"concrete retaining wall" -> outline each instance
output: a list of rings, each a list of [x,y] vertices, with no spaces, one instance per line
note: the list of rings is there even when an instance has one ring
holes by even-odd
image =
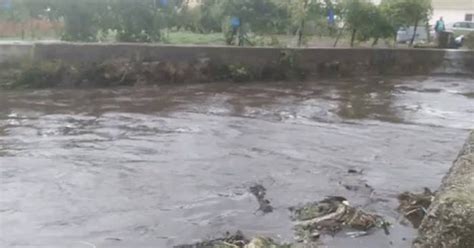
[[[164,61],[176,63],[193,63],[202,59],[208,59],[215,65],[241,65],[250,68],[258,74],[265,74],[265,70],[279,67],[283,62],[288,62],[309,78],[329,76],[349,76],[386,74],[405,75],[428,74],[438,69],[444,70],[447,64],[446,58],[451,59],[444,50],[424,49],[349,49],[345,48],[297,49],[263,48],[216,47],[178,46],[169,46],[134,44],[37,44],[35,48],[35,58],[42,60],[50,60],[57,59],[69,62],[85,62],[89,63],[100,62],[115,59],[131,59],[137,61]],[[461,65],[463,72],[470,74],[474,73],[474,51],[458,52],[458,60],[457,66]]]
[[[34,45],[28,44],[0,44],[0,64],[11,63],[18,62],[16,61],[21,60],[25,58],[29,58],[33,56],[33,51]]]
[[[29,61],[21,86],[26,86],[33,78],[36,85],[52,85],[35,79],[42,78],[58,81],[57,86],[98,86],[147,84],[204,82],[227,79],[237,81],[266,80],[314,79],[326,77],[344,77],[386,75],[428,75],[434,73],[441,73],[474,75],[474,51],[458,51],[454,53],[446,50],[421,49],[301,49],[220,47],[188,46],[169,46],[146,44],[53,43],[43,44],[39,43],[30,45],[15,44],[0,44],[0,64],[15,61]],[[0,87],[2,84],[2,75],[9,75],[3,65],[0,69]],[[15,74],[20,75],[18,68],[24,65],[18,64]],[[13,81],[9,76],[10,85],[15,85]]]
[[[474,248],[474,131],[473,131],[452,167],[447,175],[443,180],[442,184],[419,230],[419,237],[415,242],[413,248]]]

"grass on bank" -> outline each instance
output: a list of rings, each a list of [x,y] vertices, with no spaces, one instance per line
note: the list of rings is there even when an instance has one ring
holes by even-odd
[[[159,43],[163,44],[186,45],[214,45],[218,46],[222,45],[226,45],[225,39],[223,33],[207,33],[203,34],[186,31],[165,31],[163,34],[163,40]],[[254,46],[277,47],[297,47],[297,37],[294,35],[249,35],[248,39],[252,44]],[[335,37],[320,36],[308,36],[304,38],[304,43],[303,47],[333,47],[336,39]],[[54,36],[50,34],[45,35],[37,34],[36,39],[32,39],[32,37],[27,37],[23,39],[20,37],[0,37],[0,42],[25,41],[29,42],[38,40],[59,41],[60,37],[58,35]],[[407,47],[407,44],[394,44],[393,40],[380,40],[376,46],[376,48],[399,47]],[[99,42],[115,42],[115,34],[111,32],[106,34],[99,34]],[[343,35],[338,42],[337,47],[341,47],[346,48],[350,47],[350,37]],[[354,47],[372,47],[371,41],[365,42],[356,43]]]
[[[224,45],[226,44],[223,33],[216,33],[202,34],[183,31],[181,32],[169,32],[165,33],[165,35],[163,43],[173,44],[194,45]]]
[[[183,31],[176,31],[172,32],[166,32],[164,38],[163,43],[167,44],[184,45],[226,45],[225,39],[223,33],[216,33],[202,34]],[[297,37],[293,35],[249,35],[248,40],[255,46],[282,47],[297,47]],[[336,40],[336,37],[316,36],[308,36],[304,38],[304,47],[333,47]],[[350,37],[342,36],[337,43],[337,47],[350,47]],[[394,47],[393,40],[380,40],[378,44],[374,47]],[[355,43],[355,47],[372,47],[371,41],[369,42]],[[405,45],[397,45],[404,47]]]

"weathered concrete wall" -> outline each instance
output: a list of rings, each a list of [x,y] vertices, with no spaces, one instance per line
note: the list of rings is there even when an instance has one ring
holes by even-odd
[[[400,75],[428,74],[436,70],[443,69],[449,64],[450,60],[456,60],[455,65],[465,73],[474,74],[474,51],[456,51],[457,57],[447,56],[445,50],[429,49],[363,49],[331,48],[299,49],[267,48],[212,47],[182,46],[169,46],[138,44],[66,44],[37,44],[35,48],[35,58],[42,60],[52,60],[57,59],[69,62],[84,62],[91,63],[117,59],[131,59],[135,61],[167,61],[177,63],[192,63],[201,59],[208,59],[215,65],[243,65],[253,69],[257,72],[261,72],[267,69],[277,67],[283,62],[291,62],[291,66],[297,67],[301,72],[305,72],[308,77],[333,76],[349,76],[387,74]]]
[[[323,76],[344,76],[371,75],[380,73],[405,75],[418,74],[427,74],[441,65],[445,56],[444,51],[440,50],[387,49],[296,49],[262,48],[216,47],[171,46],[125,44],[109,44],[105,45],[97,44],[37,44],[35,50],[35,58],[42,60],[58,59],[69,62],[85,62],[89,63],[100,62],[115,59],[131,59],[137,61],[166,61],[176,63],[193,63],[201,59],[209,59],[213,65],[239,65],[249,67],[257,74],[265,74],[265,71],[279,67],[282,62],[288,62],[306,76],[311,78]]]
[[[448,174],[444,178],[441,186],[419,230],[419,237],[415,242],[413,248],[470,248],[474,247],[474,131],[473,131]]]
[[[33,51],[34,45],[30,44],[1,44],[0,47],[0,64],[16,62],[16,61],[21,60],[25,58],[29,58],[33,55]]]
[[[254,80],[270,80],[315,79],[325,77],[343,77],[385,75],[427,75],[433,73],[463,74],[474,75],[474,51],[459,51],[451,53],[445,50],[423,49],[296,49],[272,48],[209,47],[195,46],[169,46],[146,44],[53,43],[43,44],[39,43],[32,45],[0,45],[0,64],[21,58],[25,61],[31,61],[26,72],[33,72],[22,78],[24,86],[32,78],[45,78],[58,80],[58,86],[79,86],[86,85],[95,86],[149,84],[205,82],[219,80],[249,81]],[[38,81],[37,85],[46,85]],[[56,75],[41,75],[52,73]]]

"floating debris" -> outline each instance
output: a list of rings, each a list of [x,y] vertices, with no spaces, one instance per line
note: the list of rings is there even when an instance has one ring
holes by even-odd
[[[273,211],[273,207],[271,205],[269,200],[265,198],[266,194],[266,188],[263,186],[259,184],[257,184],[255,185],[250,187],[249,191],[255,196],[259,204],[258,212],[259,211],[260,211],[265,214],[269,213]]]
[[[174,248],[239,248],[243,247],[250,242],[240,231],[239,231],[234,234],[228,233],[227,233],[221,238],[205,241],[199,243],[187,245],[184,245],[174,246]]]
[[[364,236],[369,235],[369,233],[365,231],[358,231],[356,232],[347,232],[346,235],[352,238],[356,238]]]
[[[245,237],[239,230],[238,232],[234,234],[226,233],[225,237],[217,239],[206,241],[199,243],[188,245],[184,245],[174,246],[174,248],[291,248],[292,246],[288,244],[279,244],[274,241],[270,238],[262,237],[256,237],[250,240]]]
[[[349,169],[347,172],[350,174],[359,174],[359,175],[363,174],[364,170],[362,169],[363,170]]]
[[[296,238],[299,242],[304,241],[312,241],[318,238],[320,234],[329,234],[333,235],[345,228],[350,228],[366,232],[374,227],[382,228],[388,232],[387,228],[389,225],[381,216],[368,213],[360,209],[351,206],[345,197],[335,197],[330,197],[321,201],[306,204],[296,208],[290,208],[293,220],[296,224],[295,228]],[[363,234],[367,235],[368,233]]]
[[[370,194],[374,191],[373,187],[372,187],[366,183],[361,186],[362,185],[357,185],[343,184],[341,183],[344,188],[349,191],[366,191]]]
[[[405,192],[399,195],[398,198],[400,204],[397,210],[407,219],[411,222],[414,228],[419,228],[423,219],[427,215],[427,210],[430,206],[434,198],[434,194],[429,188],[424,188],[424,192],[418,194],[407,192]]]

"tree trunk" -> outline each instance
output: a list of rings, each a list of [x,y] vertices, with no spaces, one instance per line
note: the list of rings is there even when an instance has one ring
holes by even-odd
[[[353,47],[354,45],[354,43],[356,35],[357,29],[353,29],[352,32],[351,38],[351,42],[350,46]]]
[[[234,45],[235,37],[237,34],[237,28],[232,28],[231,34],[229,38],[228,36],[226,40],[227,45]]]
[[[304,18],[301,22],[300,26],[298,30],[298,44],[297,42],[298,47],[301,47],[303,43],[303,30],[305,25],[305,21]]]
[[[428,22],[427,21],[426,25],[425,29],[426,27],[427,38],[427,42],[430,43],[432,42],[430,30],[430,26]]]
[[[336,47],[340,38],[341,37],[343,32],[344,32],[345,28],[345,23],[344,25],[341,30],[340,30],[333,46],[334,47]]]
[[[243,30],[241,25],[238,30],[239,30],[238,33],[238,46],[244,46],[244,35]]]
[[[410,46],[413,46],[416,36],[417,32],[418,24],[418,19],[417,19],[415,24],[414,26],[414,30],[413,35],[410,41]]]
[[[393,37],[394,37],[393,43],[394,41],[393,46],[396,47],[397,47],[398,43],[397,45],[397,32],[395,32]]]
[[[238,29],[238,46],[244,46],[244,37],[245,33],[244,35],[243,24],[243,20],[240,16],[239,18],[240,22],[240,25]]]
[[[377,46],[378,40],[379,42],[379,37],[376,37],[373,42],[372,45],[373,48],[376,44]]]
[[[306,11],[308,3],[309,0],[305,0],[304,3],[303,9],[303,13],[304,13],[301,21],[300,24],[298,32],[298,47],[300,47],[302,45],[303,41],[303,34],[305,25]]]

